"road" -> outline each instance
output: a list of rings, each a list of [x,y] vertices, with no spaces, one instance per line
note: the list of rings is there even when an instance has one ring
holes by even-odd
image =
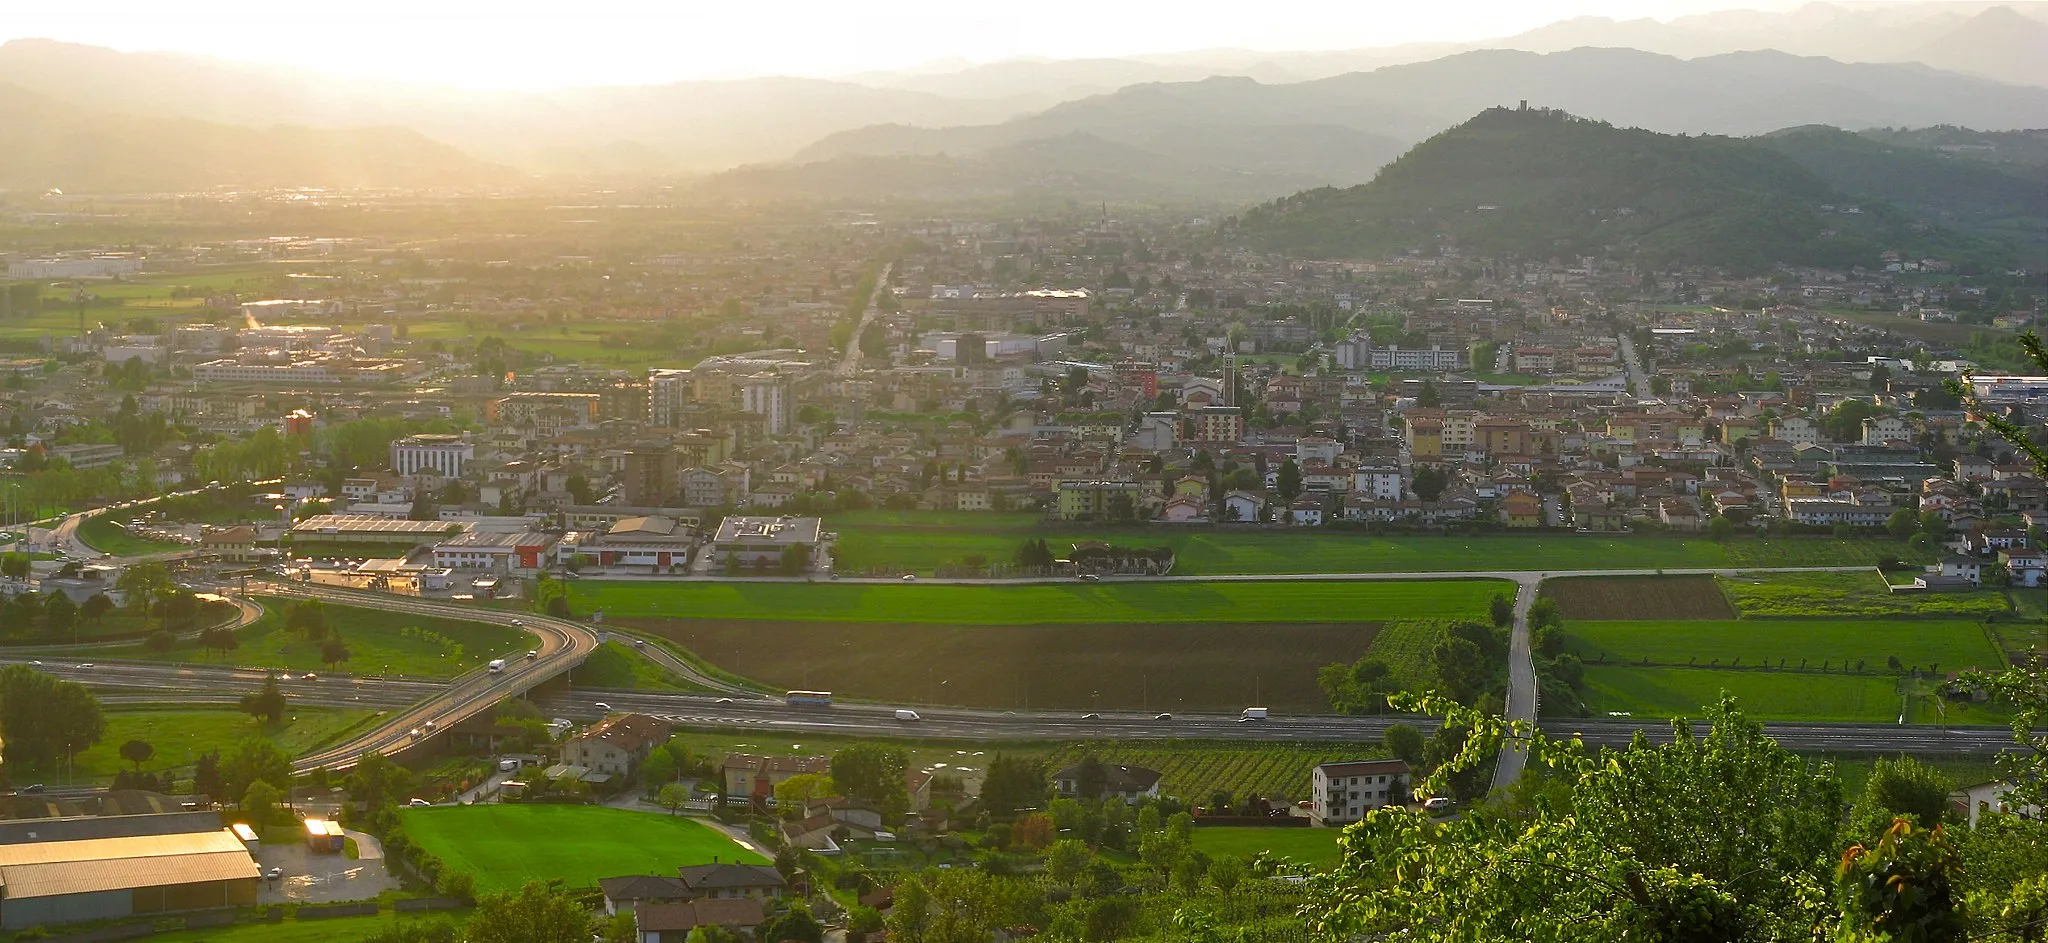
[[[1646,371],[1628,333],[1624,331],[1617,335],[1618,349],[1627,373],[1629,388],[1638,401],[1654,399],[1653,391]]]
[[[1504,714],[1508,721],[1535,722],[1539,712],[1539,689],[1535,680],[1529,617],[1540,588],[1541,578],[1524,575],[1516,580],[1517,588],[1514,604],[1509,656],[1509,685]],[[1519,778],[1526,764],[1526,749],[1519,743],[1509,742],[1504,744],[1497,761],[1491,789],[1506,789]]]
[[[842,379],[857,376],[862,357],[860,339],[880,308],[879,303],[883,293],[888,290],[888,280],[893,269],[893,263],[887,263],[880,271],[873,291],[857,325],[847,342],[847,347],[842,360],[836,369],[836,375]]]

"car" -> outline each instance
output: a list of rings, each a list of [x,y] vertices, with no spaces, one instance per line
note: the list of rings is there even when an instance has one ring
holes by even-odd
[[[1153,719],[1156,721],[1170,721],[1174,719],[1172,713],[1161,712],[1163,713],[1156,714]]]
[[[411,807],[429,807],[433,804],[427,800],[419,798],[411,798],[407,804]]]
[[[736,701],[730,697],[722,697],[717,699],[715,703],[723,705],[726,704],[732,704]]]
[[[1439,796],[1427,799],[1422,803],[1422,807],[1426,810],[1437,811],[1448,809],[1453,805],[1452,799],[1448,797]]]
[[[79,669],[92,669],[95,667],[94,663],[88,663],[80,663],[75,667]]]
[[[597,702],[592,706],[601,711],[610,712],[612,709],[608,703],[602,702]]]
[[[636,649],[644,650],[647,644],[646,640],[642,639],[635,639],[633,644]]]
[[[917,577],[916,574],[904,574],[899,578],[903,581],[908,582],[916,581]]]
[[[1080,580],[1094,582],[1099,582],[1101,579],[1100,575],[1092,573],[1086,573],[1079,576]]]
[[[267,873],[268,878],[272,880],[278,880],[282,878],[285,870],[281,867],[271,867]]]
[[[301,676],[301,680],[310,681],[317,680],[316,673],[308,672]]]
[[[537,660],[538,654],[538,650],[529,650],[524,657],[528,660]]]
[[[510,625],[517,627],[522,627],[526,624],[521,619],[512,619]]]
[[[32,660],[30,664],[35,667],[40,667],[43,663],[38,660]]]
[[[1091,712],[1083,715],[1080,719],[1094,721],[1098,721],[1102,719],[1100,714]]]
[[[26,794],[42,794],[45,790],[45,784],[37,783],[22,788],[20,792]]]
[[[436,729],[436,723],[433,721],[427,721],[422,725],[422,729],[430,733]]]
[[[421,739],[423,735],[423,731],[419,728],[412,728],[409,732],[410,738],[416,740]]]

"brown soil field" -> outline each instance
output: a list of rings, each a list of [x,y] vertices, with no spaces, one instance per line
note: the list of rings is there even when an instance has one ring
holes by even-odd
[[[1676,577],[1578,577],[1545,581],[1540,589],[1542,597],[1555,600],[1566,620],[1630,620],[1733,619],[1738,615],[1712,576],[1680,576]]]
[[[727,671],[786,689],[829,690],[842,698],[904,704],[936,704],[997,709],[1058,708],[1081,710],[1227,711],[1260,704],[1286,713],[1327,710],[1315,678],[1319,667],[1360,658],[1379,629],[1379,623],[1245,624],[1093,624],[1010,626],[634,618],[615,621],[670,638]]]

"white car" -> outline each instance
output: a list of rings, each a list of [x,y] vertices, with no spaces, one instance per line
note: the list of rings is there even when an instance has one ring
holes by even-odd
[[[1453,803],[1449,797],[1438,796],[1429,798],[1422,803],[1422,807],[1426,810],[1431,811],[1438,811],[1449,809]]]
[[[433,804],[427,800],[419,798],[411,798],[407,804],[411,807],[429,807]]]
[[[900,579],[903,581],[909,582],[916,581],[917,577],[915,574],[904,574]]]
[[[613,709],[611,707],[608,703],[600,702],[596,702],[593,706],[600,711],[609,712]]]

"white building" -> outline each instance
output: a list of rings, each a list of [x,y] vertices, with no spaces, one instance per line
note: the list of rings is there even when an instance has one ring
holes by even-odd
[[[465,464],[474,458],[474,446],[457,435],[447,434],[417,435],[394,441],[391,446],[391,467],[398,474],[408,476],[428,471],[449,478],[460,477]]]
[[[747,377],[742,384],[741,410],[766,417],[768,435],[782,435],[788,431],[793,413],[793,400],[786,377],[773,373],[762,373]]]
[[[1388,759],[1319,764],[1312,772],[1311,821],[1316,825],[1345,825],[1359,821],[1367,811],[1403,803],[1412,798],[1410,766],[1404,760]]]
[[[1404,494],[1404,484],[1399,468],[1394,465],[1368,465],[1356,467],[1353,471],[1352,493],[1366,495],[1370,501],[1400,501]]]
[[[657,427],[675,427],[684,405],[690,401],[692,386],[692,371],[685,369],[658,369],[650,370],[648,378],[649,406],[648,423]]]

